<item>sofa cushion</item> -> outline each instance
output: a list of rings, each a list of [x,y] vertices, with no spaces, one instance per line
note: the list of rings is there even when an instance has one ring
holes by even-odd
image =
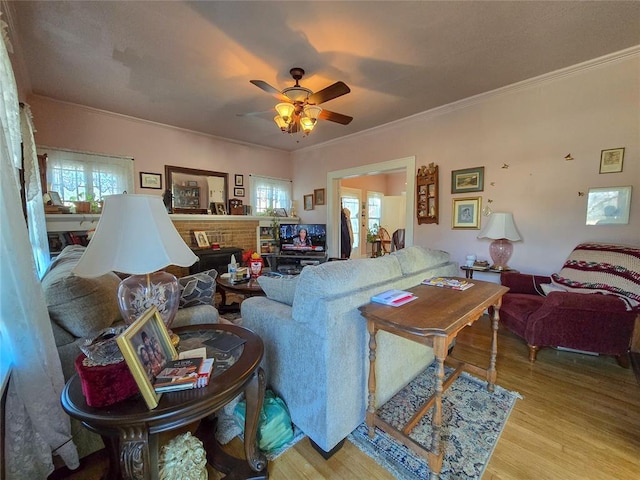
[[[209,270],[183,277],[179,279],[180,295],[179,308],[186,308],[198,305],[214,305],[214,300],[216,285],[216,280],[218,272],[214,269]]]
[[[293,303],[295,291],[298,283],[298,276],[291,276],[275,277],[261,276],[257,278],[260,286],[264,291],[267,297],[272,300],[291,306]]]
[[[42,281],[42,284],[51,321],[76,337],[91,337],[121,318],[117,300],[117,290],[121,279],[113,273],[94,278],[81,278],[71,272],[84,251],[85,247],[75,245],[66,247],[50,266]]]
[[[405,275],[416,273],[422,270],[436,266],[445,264],[450,261],[450,254],[444,251],[415,246],[411,246],[391,253],[392,256],[398,259],[402,273]]]
[[[621,298],[627,305],[629,309],[636,308],[640,303],[640,248],[621,245],[594,243],[585,243],[576,246],[559,272],[552,275],[552,283],[575,293],[598,293],[615,295]]]

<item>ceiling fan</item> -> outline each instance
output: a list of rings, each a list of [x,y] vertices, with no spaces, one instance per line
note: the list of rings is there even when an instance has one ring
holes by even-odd
[[[301,68],[295,67],[290,70],[291,77],[296,81],[295,86],[286,88],[280,91],[262,80],[250,80],[251,83],[270,94],[280,101],[275,107],[278,114],[273,119],[282,132],[294,134],[301,131],[306,135],[313,129],[318,119],[329,120],[346,126],[354,119],[352,117],[322,109],[318,105],[346,94],[350,92],[350,88],[344,83],[339,81],[315,93],[307,88],[300,86],[299,82],[306,72]]]

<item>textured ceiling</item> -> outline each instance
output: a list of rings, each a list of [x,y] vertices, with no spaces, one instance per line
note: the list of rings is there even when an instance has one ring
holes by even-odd
[[[408,1],[292,2],[259,1],[147,2],[23,1],[10,3],[10,21],[16,32],[16,52],[23,57],[32,93],[231,139],[291,151],[352,134],[471,96],[640,44],[640,2],[586,1],[412,2]],[[307,73],[300,84],[316,92],[340,79],[351,87],[351,93],[322,104],[325,109],[355,117],[348,127],[322,120],[307,138],[280,133],[273,121],[275,99],[248,81],[260,78],[280,90],[294,84],[288,73],[291,67],[302,67]],[[265,112],[257,115],[238,115],[252,112]]]

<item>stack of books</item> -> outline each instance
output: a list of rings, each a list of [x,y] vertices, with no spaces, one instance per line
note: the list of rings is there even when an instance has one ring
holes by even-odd
[[[157,393],[161,393],[196,388],[207,386],[215,363],[214,358],[206,358],[206,348],[201,348],[180,353],[179,358],[166,363],[154,380],[153,385],[154,389]]]

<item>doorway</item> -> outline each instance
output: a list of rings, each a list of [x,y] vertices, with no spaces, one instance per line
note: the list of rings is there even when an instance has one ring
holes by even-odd
[[[408,200],[414,196],[416,180],[415,156],[403,158],[336,171],[328,172],[327,177],[327,224],[333,226],[340,226],[340,180],[355,177],[367,175],[382,174],[400,170],[405,172],[406,179],[405,184],[408,197],[405,203],[405,213],[407,221],[405,229],[405,246],[413,245],[413,235],[415,207],[415,202]],[[340,228],[328,228],[327,249],[330,257],[340,257]]]

